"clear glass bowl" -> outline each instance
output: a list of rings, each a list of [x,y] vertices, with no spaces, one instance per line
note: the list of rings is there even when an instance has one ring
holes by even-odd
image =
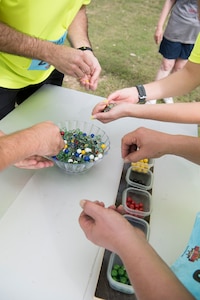
[[[56,165],[66,173],[71,174],[80,174],[84,173],[93,167],[93,166],[102,161],[103,157],[107,154],[110,148],[110,142],[109,138],[105,132],[100,128],[91,123],[83,121],[73,120],[70,120],[58,123],[61,133],[64,132],[70,132],[75,131],[75,136],[76,134],[76,130],[80,130],[80,137],[79,134],[76,137],[76,142],[79,143],[78,138],[84,139],[84,136],[89,139],[91,135],[92,136],[91,141],[91,145],[93,145],[93,140],[98,139],[99,147],[101,143],[105,147],[98,157],[97,156],[93,159],[89,159],[89,161],[84,161],[81,157],[80,161],[74,160],[71,162],[66,162],[59,160],[58,155],[56,156],[50,157],[50,158],[55,164]],[[89,156],[89,157],[93,155],[92,151]],[[83,137],[81,134],[81,133],[83,133]],[[64,152],[64,150],[60,150],[63,152]],[[77,147],[79,146],[77,143]]]

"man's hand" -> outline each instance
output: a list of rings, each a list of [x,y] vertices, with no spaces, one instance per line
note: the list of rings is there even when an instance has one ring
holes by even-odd
[[[79,223],[85,234],[88,239],[97,245],[105,248],[116,253],[123,247],[123,242],[126,243],[133,237],[134,240],[134,233],[144,238],[144,234],[141,234],[141,230],[134,228],[120,213],[116,211],[112,208],[105,208],[103,203],[98,201],[92,202],[88,200],[81,200],[80,204],[83,210],[79,218]]]
[[[58,70],[62,73],[69,75],[78,79],[80,83],[88,89],[94,90],[97,88],[99,77],[101,70],[100,64],[97,59],[92,52],[87,50],[83,51],[69,47],[64,45],[60,46],[59,44],[54,46],[55,53],[52,57],[50,63]]]
[[[25,132],[32,141],[33,142],[27,145],[25,142],[25,147],[29,147],[31,152],[35,154],[30,156],[29,156],[14,164],[17,168],[32,169],[38,169],[42,168],[51,167],[54,165],[52,161],[42,156],[49,155],[49,156],[58,154],[60,150],[64,147],[64,142],[60,134],[60,129],[56,125],[51,122],[42,122],[31,127],[25,130]],[[31,147],[36,147],[32,150]],[[25,150],[27,149],[22,149]]]
[[[96,89],[98,85],[99,78],[101,71],[101,67],[97,59],[91,51],[85,50],[87,51],[83,51],[88,57],[92,63],[93,67],[93,71],[90,75],[86,74],[79,80],[81,85],[85,87],[88,90],[96,90]]]
[[[51,122],[43,122],[33,126],[26,130],[32,135],[32,140],[35,145],[35,149],[33,151],[33,155],[45,156],[49,156],[58,154],[60,150],[64,147],[64,142],[60,134],[60,130],[58,126],[57,126]]]
[[[35,155],[27,158],[13,165],[16,166],[14,167],[25,169],[39,169],[44,168],[51,167],[55,164],[53,162],[43,157]]]

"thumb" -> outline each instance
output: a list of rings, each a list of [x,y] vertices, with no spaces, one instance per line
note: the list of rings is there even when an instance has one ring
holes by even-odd
[[[146,158],[146,157],[143,152],[144,151],[138,150],[137,151],[130,153],[124,158],[124,162],[126,163],[131,162],[136,162],[141,160],[142,159]]]
[[[95,201],[95,202],[88,200],[83,199],[83,200],[80,201],[80,205],[82,208],[84,213],[94,219],[100,215],[103,207],[104,207],[104,203],[99,201]]]

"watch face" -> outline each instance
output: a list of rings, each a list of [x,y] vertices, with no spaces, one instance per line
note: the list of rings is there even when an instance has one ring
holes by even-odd
[[[140,98],[139,101],[140,104],[145,104],[146,100],[145,102],[145,98]]]

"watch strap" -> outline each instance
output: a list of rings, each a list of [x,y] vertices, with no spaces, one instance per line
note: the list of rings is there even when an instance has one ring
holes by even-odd
[[[83,51],[84,51],[88,50],[92,52],[93,52],[93,49],[87,46],[83,46],[76,49]]]
[[[139,99],[138,103],[143,104],[145,103],[146,99],[147,95],[146,97],[146,92],[144,86],[142,85],[136,85],[136,86],[138,93],[138,101]]]

